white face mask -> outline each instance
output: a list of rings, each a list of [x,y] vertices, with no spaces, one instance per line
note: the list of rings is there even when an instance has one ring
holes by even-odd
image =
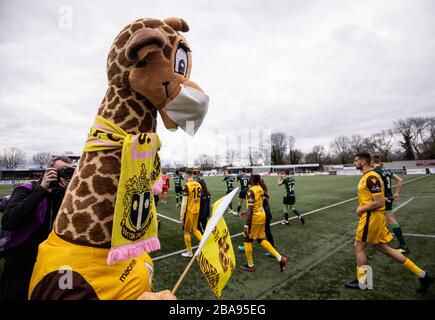
[[[187,133],[192,136],[194,135],[201,125],[208,110],[209,98],[207,95],[198,90],[188,86],[181,85],[181,89],[178,95],[162,109],[168,116],[174,122]]]

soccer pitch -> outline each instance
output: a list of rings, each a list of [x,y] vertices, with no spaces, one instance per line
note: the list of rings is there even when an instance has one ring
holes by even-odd
[[[417,279],[411,272],[370,246],[367,250],[369,264],[373,270],[373,289],[364,291],[345,289],[343,284],[354,279],[356,269],[353,248],[354,237],[358,219],[356,212],[356,189],[359,177],[353,176],[322,176],[318,177],[296,177],[296,206],[301,213],[310,213],[305,216],[306,225],[302,225],[298,219],[293,219],[289,226],[281,225],[283,186],[277,186],[277,177],[264,177],[271,195],[272,223],[276,223],[271,228],[277,250],[289,259],[286,271],[281,274],[277,260],[263,255],[266,251],[255,241],[253,247],[256,272],[251,273],[240,270],[239,265],[247,263],[243,252],[238,251],[237,246],[243,244],[243,237],[236,235],[242,232],[244,219],[226,213],[224,217],[232,235],[237,265],[222,295],[222,299],[435,299],[435,291],[433,287],[425,294],[417,294],[415,290],[419,284]],[[401,206],[397,213],[411,251],[408,256],[432,274],[435,274],[435,217],[434,213],[435,201],[435,176],[403,176],[405,184],[401,194],[401,200],[395,204],[395,208]],[[184,249],[183,235],[180,225],[161,216],[161,226],[159,234],[162,249],[151,254],[155,261],[155,290],[171,289],[189,261],[176,252]],[[214,296],[199,268],[196,264],[184,280],[177,292],[178,299],[214,299]],[[178,221],[180,209],[175,207],[175,197],[171,185],[168,204],[159,204],[157,212]],[[205,177],[214,202],[225,194],[225,187],[221,177]],[[198,245],[197,241],[192,236],[192,245]],[[397,241],[393,240],[392,245],[397,246]],[[234,200],[233,205],[235,210],[237,204]]]
[[[239,266],[246,263],[246,258],[243,252],[238,251],[237,246],[243,244],[243,237],[239,235],[243,229],[244,219],[225,213],[224,217],[231,234],[236,257],[236,268],[222,294],[222,299],[426,299],[435,299],[435,290],[433,285],[426,294],[418,294],[415,290],[418,286],[418,280],[411,272],[370,246],[367,250],[369,264],[373,270],[373,289],[364,291],[344,289],[344,284],[355,278],[355,259],[353,249],[353,244],[358,218],[355,212],[356,206],[356,190],[359,176],[315,176],[311,177],[296,177],[296,206],[301,213],[305,215],[305,226],[297,219],[292,219],[289,226],[278,223],[283,217],[281,204],[284,188],[277,185],[277,177],[264,177],[271,195],[270,203],[273,216],[271,228],[277,250],[289,259],[286,271],[281,274],[277,260],[264,255],[265,251],[257,242],[252,243],[256,273],[251,273],[240,270]],[[411,176],[402,176],[405,184],[401,194],[401,200],[395,204],[399,221],[411,251],[408,256],[431,274],[435,274],[435,176]],[[161,225],[159,235],[162,249],[151,254],[155,262],[155,291],[172,288],[190,260],[180,256],[180,252],[185,249],[181,227],[178,223],[180,209],[175,207],[174,188],[171,184],[168,204],[159,204],[157,210],[160,215]],[[193,299],[198,300],[215,298],[196,262],[175,294],[179,300]],[[212,196],[212,203],[225,194],[225,186],[221,177],[204,177]],[[0,194],[10,193],[10,187],[0,186]],[[199,242],[192,236],[192,245],[196,246]],[[237,209],[237,195],[232,208]],[[397,246],[397,241],[393,240],[392,245]],[[290,218],[296,217],[290,212]]]

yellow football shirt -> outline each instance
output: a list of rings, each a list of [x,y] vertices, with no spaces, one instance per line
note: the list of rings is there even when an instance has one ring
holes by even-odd
[[[188,181],[185,186],[184,188],[183,195],[188,197],[186,211],[189,213],[194,214],[199,213],[200,209],[200,203],[202,186],[196,181]]]
[[[373,202],[373,196],[380,195],[384,194],[384,185],[382,179],[379,174],[372,170],[370,170],[363,175],[360,180],[358,186],[358,201],[360,206],[366,206]],[[384,204],[382,207],[372,211],[372,213],[384,213],[385,209],[385,201],[383,196],[382,196],[382,200]]]
[[[261,224],[265,223],[265,212],[263,206],[264,192],[261,186],[259,185],[253,185],[249,190],[246,197],[247,201],[247,207],[252,206],[253,212],[252,220],[252,224]]]

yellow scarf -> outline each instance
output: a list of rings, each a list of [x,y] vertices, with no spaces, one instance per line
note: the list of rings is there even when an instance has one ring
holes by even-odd
[[[112,122],[97,115],[93,126],[90,131],[83,152],[91,152],[122,148],[121,165],[121,170],[117,193],[113,223],[111,246],[107,262],[111,264],[138,256],[145,251],[149,252],[160,249],[160,244],[158,237],[157,217],[152,189],[152,185],[160,178],[160,159],[158,153],[161,143],[157,133],[143,133],[136,135],[129,134]]]

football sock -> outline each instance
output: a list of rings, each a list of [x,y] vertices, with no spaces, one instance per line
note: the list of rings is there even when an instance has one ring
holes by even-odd
[[[186,247],[186,248],[188,252],[192,252],[191,238],[190,234],[184,234],[184,240]]]
[[[366,268],[357,266],[357,277],[358,281],[362,283],[366,283],[367,277],[367,270]]]
[[[279,261],[281,260],[281,256],[277,250],[270,244],[270,242],[264,239],[264,240],[261,241],[260,245],[262,246],[269,252]]]
[[[286,221],[288,221],[289,217],[289,216],[288,212],[286,208],[283,209],[284,216]]]
[[[403,237],[401,228],[399,224],[390,224],[390,227],[394,234],[396,238],[399,242],[401,247],[403,248],[407,248],[407,245]]]
[[[418,267],[418,266],[413,263],[410,259],[406,259],[404,263],[403,264],[407,269],[411,271],[420,278],[423,278],[426,274],[426,272]]]
[[[193,234],[200,242],[202,238],[202,236],[201,232],[197,229],[193,232]]]
[[[238,205],[237,208],[237,212],[240,212],[241,208],[241,205]]]
[[[252,267],[254,266],[253,257],[252,243],[250,242],[244,242],[245,251],[246,259],[247,257],[248,266]]]
[[[177,205],[179,202],[179,195],[177,192],[175,196],[176,200]]]
[[[231,201],[229,205],[230,210],[233,210],[233,206]]]
[[[294,214],[298,216],[299,217],[300,217],[300,213],[298,211],[295,207],[291,207],[292,210]]]

